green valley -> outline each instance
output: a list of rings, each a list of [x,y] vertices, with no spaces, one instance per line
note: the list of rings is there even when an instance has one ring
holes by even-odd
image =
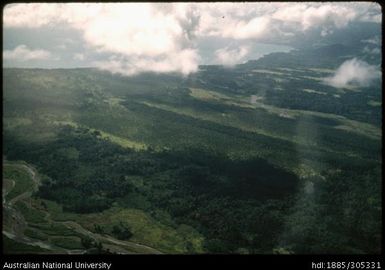
[[[381,111],[380,91],[377,86],[362,88],[358,91],[340,90],[323,84],[322,79],[334,66],[298,66],[293,70],[283,57],[279,68],[266,63],[274,54],[228,69],[218,66],[201,66],[199,71],[186,77],[171,73],[165,74],[146,73],[127,77],[90,68],[78,69],[33,69],[7,68],[3,70],[4,123],[3,132],[3,236],[6,253],[115,253],[119,254],[146,253],[261,253],[377,253],[380,249],[381,233]]]

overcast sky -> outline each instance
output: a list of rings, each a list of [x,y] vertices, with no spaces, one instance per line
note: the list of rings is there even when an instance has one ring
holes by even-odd
[[[369,2],[332,3],[320,2],[280,3],[150,3],[90,4],[12,4],[5,7],[3,13],[3,65],[11,67],[97,67],[119,73],[129,75],[144,71],[166,72],[173,71],[188,74],[197,70],[199,64],[221,64],[229,66],[252,59],[256,59],[267,53],[278,51],[289,51],[302,39],[311,34],[321,39],[344,29],[355,23],[381,23],[381,9],[378,4]]]

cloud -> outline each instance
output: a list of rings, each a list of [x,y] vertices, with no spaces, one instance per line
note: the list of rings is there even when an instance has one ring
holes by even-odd
[[[361,42],[366,43],[377,45],[380,45],[381,43],[381,38],[380,40],[379,36],[375,36],[369,39],[363,40],[361,40]]]
[[[301,26],[303,30],[307,30],[314,27],[322,25],[332,25],[338,28],[346,27],[348,23],[355,19],[358,15],[357,11],[353,9],[348,7],[330,4],[324,4],[318,7],[307,4],[298,4],[296,5],[289,5],[285,8],[280,9],[272,15],[273,18],[279,20],[283,21],[287,21],[297,23]]]
[[[11,50],[7,50],[3,51],[3,58],[6,60],[27,61],[32,60],[36,60],[38,59],[43,60],[52,58],[52,56],[50,52],[45,50],[40,49],[34,50],[30,49],[25,45],[20,45]]]
[[[254,39],[256,40],[265,37],[274,27],[267,11],[268,11],[266,4],[259,4],[257,5],[249,3],[242,3],[241,5],[233,3],[215,3],[202,5],[197,6],[200,16],[199,24],[196,31],[198,36],[202,37],[209,36],[213,37],[230,38],[235,40],[250,39]],[[271,2],[270,9],[276,4]],[[266,13],[260,12],[264,9]]]
[[[135,75],[141,72],[153,72],[157,73],[168,72],[178,72],[184,75],[187,75],[192,72],[196,72],[198,69],[199,56],[195,50],[187,49],[180,52],[170,54],[166,56],[162,56],[158,58],[138,56],[127,57],[115,56],[110,57],[110,59],[105,61],[94,61],[92,64],[101,69],[107,70],[113,73],[117,73],[130,76]]]
[[[189,41],[192,33],[188,31],[189,25],[195,23],[187,5],[161,5],[156,8],[151,4],[127,4],[101,5],[93,5],[91,10],[88,6],[80,6],[75,10],[71,9],[72,15],[67,15],[74,27],[82,31],[84,39],[88,46],[95,48],[99,53],[110,53],[115,56],[113,60],[98,61],[94,63],[100,68],[127,75],[131,75],[146,71],[161,72],[169,72],[173,71],[185,74],[196,71],[198,66],[198,55]]]
[[[270,27],[271,22],[269,18],[265,17],[261,16],[263,17],[257,17],[247,22],[243,21],[235,22],[233,23],[232,27],[229,27],[223,31],[223,37],[230,37],[236,39],[245,39],[258,38],[264,36],[269,29]]]
[[[132,30],[142,25],[148,31],[166,27],[166,31],[180,27],[190,38],[195,31],[207,35],[235,36],[240,38],[253,37],[267,26],[301,26],[305,30],[315,27],[332,26],[340,28],[344,27],[353,20],[364,21],[381,22],[381,8],[378,4],[361,2],[355,3],[285,3],[270,3],[155,3],[130,3],[100,4],[91,3],[59,4],[15,4],[7,5],[4,10],[4,27],[26,27],[33,28],[60,23],[66,23],[81,29],[106,23],[106,27],[120,26],[116,28],[109,28],[110,32],[120,31],[132,25]],[[235,30],[227,26],[238,26]],[[161,24],[154,26],[154,21]],[[126,24],[119,24],[122,20]],[[174,24],[177,20],[178,27]],[[160,35],[164,34],[161,30]]]
[[[216,50],[215,53],[216,58],[217,62],[223,65],[228,66],[232,66],[236,64],[241,60],[247,55],[249,51],[248,47],[243,46],[243,47],[233,49],[229,49],[228,47]]]
[[[276,40],[283,37],[295,36],[314,28],[326,29],[329,31],[322,31],[323,35],[329,34],[333,32],[333,28],[343,28],[353,21],[374,21],[378,22],[378,15],[381,15],[381,6],[370,3],[256,3],[217,3],[213,4],[199,5],[200,13],[199,34],[203,36],[211,36],[230,37],[236,39],[264,39],[273,38]]]
[[[135,74],[142,71],[167,72],[174,71],[186,74],[197,70],[199,57],[191,39],[194,33],[193,29],[197,23],[196,15],[189,5],[183,4],[157,4],[143,3],[139,4],[129,3],[118,3],[114,4],[19,4],[6,6],[4,13],[4,26],[9,27],[40,27],[44,25],[51,25],[64,23],[81,32],[87,46],[100,53],[114,55],[116,59],[95,62],[102,68],[107,67],[115,72],[126,74]]]
[[[373,48],[370,48],[370,46],[365,46],[363,50],[364,53],[373,54],[381,54],[381,49],[377,47]]]
[[[328,35],[333,34],[334,31],[329,29],[325,27],[324,27],[321,32],[321,36],[323,36],[323,37]]]
[[[37,28],[46,25],[53,24],[57,22],[60,14],[58,11],[58,4],[10,4],[6,5],[3,11],[3,21],[5,27],[16,27]]]
[[[134,74],[138,72],[147,71],[165,72],[170,70],[184,74],[197,70],[199,57],[198,52],[199,41],[208,37],[214,37],[231,40],[235,42],[242,40],[254,42],[281,43],[285,41],[294,40],[310,29],[319,28],[320,35],[326,35],[332,33],[334,28],[343,28],[353,21],[373,21],[380,22],[381,9],[378,5],[371,3],[283,3],[274,2],[270,3],[113,3],[67,3],[45,4],[38,3],[22,4],[12,4],[5,6],[3,13],[4,28],[32,28],[64,26],[78,31],[83,39],[85,48],[107,58],[97,63],[102,67],[109,66],[124,74]],[[230,63],[227,57],[230,53],[241,60],[242,50],[230,52],[225,43],[223,50],[210,52],[224,63]],[[107,59],[114,55],[114,59]],[[181,58],[188,56],[186,60]]]
[[[363,61],[354,58],[344,62],[336,71],[334,75],[330,77],[325,78],[324,81],[327,84],[337,88],[342,88],[347,87],[352,85],[363,86],[368,86],[372,81],[376,79],[381,78],[381,73],[377,67],[369,64]]]

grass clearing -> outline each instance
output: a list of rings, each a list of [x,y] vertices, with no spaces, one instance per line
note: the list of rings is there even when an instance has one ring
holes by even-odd
[[[68,249],[84,249],[83,245],[81,244],[81,240],[79,237],[73,236],[71,237],[51,237],[50,240],[51,243],[57,246]]]
[[[369,102],[368,100],[368,105],[372,106],[377,107],[382,105],[382,102],[371,100]]]
[[[2,183],[3,190],[3,194],[9,192],[14,186],[14,181],[9,179],[3,179],[3,185]]]
[[[52,201],[42,199],[41,201],[46,205],[47,209],[47,210],[50,214],[50,218],[55,221],[61,221],[76,220],[77,217],[78,219],[78,214],[73,213],[63,212],[62,207],[62,206]]]
[[[83,227],[93,231],[94,224],[97,224],[103,228],[105,232],[111,233],[113,226],[122,223],[129,228],[133,235],[130,241],[153,247],[163,252],[170,253],[179,253],[188,252],[189,248],[198,253],[203,251],[202,244],[204,239],[194,230],[178,230],[162,224],[152,218],[143,211],[135,209],[125,209],[114,207],[101,213],[83,215],[82,219],[78,221]]]
[[[232,98],[231,97],[220,93],[204,89],[200,88],[189,88],[190,90],[190,94],[191,96],[199,99],[208,100],[219,100],[223,99],[227,100]]]
[[[336,71],[332,69],[322,68],[308,68],[308,70],[309,70],[321,73],[333,73]]]
[[[27,228],[24,232],[25,235],[31,238],[37,239],[43,241],[47,241],[49,239],[47,235],[37,230],[33,229]]]
[[[32,190],[34,187],[34,183],[29,173],[23,168],[19,166],[11,164],[3,164],[3,178],[9,179],[14,181],[15,185],[11,191],[5,196],[8,201],[25,192]]]
[[[332,114],[313,111],[298,110],[292,109],[285,109],[269,105],[264,104],[261,102],[255,101],[255,107],[259,108],[263,108],[272,113],[279,114],[277,115],[289,117],[295,119],[304,115],[321,117],[339,121],[343,125],[338,125],[333,128],[348,130],[355,133],[372,138],[377,139],[381,138],[381,129],[371,124],[361,122],[353,120],[348,119],[343,116]]]
[[[51,223],[49,224],[30,224],[30,226],[36,229],[38,229],[42,232],[50,236],[80,236],[82,235],[78,233],[69,228],[62,224],[58,223]]]
[[[143,143],[138,142],[125,138],[111,134],[102,130],[88,127],[89,126],[80,125],[72,121],[53,121],[53,124],[60,125],[68,125],[75,128],[82,127],[87,128],[92,132],[98,132],[101,134],[100,138],[106,139],[114,143],[126,148],[131,148],[137,150],[143,150],[147,149],[147,146]]]
[[[327,93],[311,89],[303,89],[302,91],[309,93],[311,93],[323,95],[327,95]]]
[[[41,223],[45,222],[45,213],[36,209],[32,207],[27,206],[26,202],[20,201],[15,204],[15,205],[18,211],[19,210],[20,211],[28,223]]]
[[[284,73],[280,72],[271,70],[261,69],[253,69],[252,72],[259,73],[269,74],[276,75],[287,75]]]
[[[121,146],[127,148],[132,148],[138,150],[143,150],[147,149],[147,146],[145,144],[138,142],[137,142],[124,138],[99,130],[97,130],[101,133],[101,137]]]
[[[125,101],[125,99],[113,97],[103,100],[108,103],[111,106],[115,106],[123,108],[125,107],[120,104],[120,103],[124,101]]]
[[[324,79],[325,78],[310,76],[299,76],[304,79],[308,79],[318,81],[323,81]]]
[[[176,108],[168,105],[162,104],[158,104],[147,102],[143,102],[143,104],[156,108],[161,109],[183,115],[191,117],[197,119],[209,121],[227,126],[241,129],[245,131],[249,131],[268,136],[281,139],[288,140],[288,137],[278,135],[268,130],[260,129],[250,125],[246,125],[239,121],[239,119],[235,118],[230,114],[210,114],[196,111],[187,107],[183,108]]]

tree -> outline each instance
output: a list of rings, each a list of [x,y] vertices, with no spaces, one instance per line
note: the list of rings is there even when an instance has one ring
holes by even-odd
[[[81,244],[82,244],[84,248],[89,249],[93,247],[94,245],[94,240],[89,237],[82,237],[81,240]]]

